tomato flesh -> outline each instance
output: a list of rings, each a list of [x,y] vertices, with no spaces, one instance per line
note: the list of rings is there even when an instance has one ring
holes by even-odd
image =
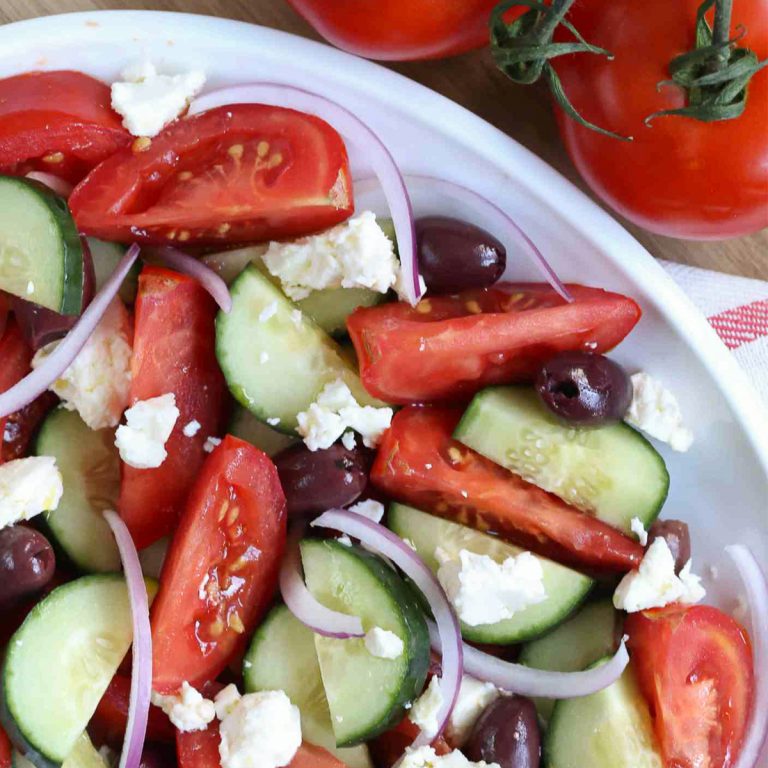
[[[559,351],[581,349],[603,353],[620,342],[638,322],[642,311],[633,300],[621,295],[583,286],[569,286],[575,301],[569,305],[548,285],[503,283],[489,289],[467,291],[456,297],[427,297],[414,308],[402,302],[357,310],[348,318],[347,325],[359,360],[362,380],[370,393],[390,403],[406,404],[429,401],[462,399],[491,384],[533,381],[544,363]]]
[[[159,591],[152,608],[153,666],[153,689],[163,693],[175,693],[185,680],[197,688],[216,677],[242,648],[272,600],[276,586],[279,566],[285,543],[287,519],[285,499],[274,464],[262,451],[239,439],[227,436],[206,461],[191,492],[162,570]]]
[[[11,768],[12,762],[12,749],[10,740],[0,725],[0,768]]]
[[[448,407],[411,407],[399,411],[381,441],[371,475],[372,482],[386,494],[438,515],[483,531],[493,532],[514,543],[577,567],[608,571],[626,571],[637,566],[643,555],[642,547],[612,527],[568,505],[557,497],[542,490],[462,445],[451,437],[462,410]]]
[[[393,768],[402,757],[406,750],[414,741],[419,734],[420,730],[407,716],[399,724],[375,738],[369,744],[370,753],[374,764],[380,768]],[[443,738],[439,737],[431,745],[437,755],[447,755],[451,750]]]
[[[77,183],[96,165],[129,142],[131,137],[122,126],[118,115],[112,111],[109,86],[83,73],[63,70],[59,71],[25,73],[0,80],[0,173],[22,174],[32,170],[42,170]]]
[[[132,362],[131,403],[173,392],[180,414],[165,448],[168,456],[160,467],[153,469],[139,469],[123,464],[119,509],[139,549],[145,547],[173,530],[189,491],[206,456],[203,447],[208,436],[217,436],[222,433],[228,402],[226,384],[215,356],[215,328],[216,304],[196,280],[168,270],[155,267],[145,267],[139,278]],[[193,437],[183,435],[184,426],[196,419],[202,427]]]
[[[677,768],[728,768],[735,765],[746,730],[754,688],[754,672],[750,642],[746,632],[736,621],[716,608],[708,606],[673,606],[663,609],[630,614],[625,625],[630,651],[642,691],[649,702],[666,766]]]
[[[287,109],[255,104],[241,104],[215,109],[171,124],[147,146],[137,142],[103,162],[72,192],[69,205],[81,232],[108,240],[190,244],[243,242],[295,237],[327,228],[347,218],[354,210],[346,149],[340,136],[326,123],[316,117]]]

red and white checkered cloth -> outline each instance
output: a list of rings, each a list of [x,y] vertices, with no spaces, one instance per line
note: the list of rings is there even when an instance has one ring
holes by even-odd
[[[746,371],[764,402],[768,405],[768,282],[719,273],[670,262],[661,262],[666,270],[705,315],[722,340]]]

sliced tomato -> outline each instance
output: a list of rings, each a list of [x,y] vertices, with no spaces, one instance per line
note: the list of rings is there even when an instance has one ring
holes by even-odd
[[[196,687],[215,678],[241,650],[272,599],[276,588],[279,565],[285,543],[287,519],[285,499],[274,464],[262,451],[239,439],[227,435],[201,468],[167,555],[161,575],[159,591],[152,608],[153,666],[153,689],[163,693],[176,692],[185,680]]]
[[[560,561],[587,569],[625,571],[637,566],[643,555],[642,547],[616,529],[570,506],[557,497],[542,490],[462,445],[451,437],[462,410],[448,407],[411,407],[399,411],[381,441],[371,475],[372,482],[388,495],[435,514],[483,531],[490,531],[512,542]]]
[[[345,146],[340,136],[326,123],[313,116],[282,108],[249,103],[218,108],[174,123],[145,147],[138,141],[107,160],[74,190],[69,202],[80,231],[108,240],[195,244],[252,241],[292,237],[324,229],[346,219],[353,211],[352,190]]]
[[[357,354],[364,385],[371,394],[388,402],[402,404],[463,398],[490,384],[533,381],[545,361],[560,351],[582,349],[602,353],[617,345],[634,327],[641,315],[640,307],[630,298],[598,289],[575,285],[569,286],[575,301],[569,304],[547,285],[506,283],[487,289],[467,291],[456,297],[427,297],[414,308],[402,302],[355,310],[346,322]]]
[[[76,183],[101,161],[129,143],[130,135],[122,126],[118,115],[112,110],[109,86],[83,73],[64,70],[26,73],[0,80],[0,173],[22,174],[32,170],[43,170]]]
[[[127,726],[131,681],[129,677],[119,674],[113,678],[98,705],[88,726],[89,733],[93,741],[98,744],[107,744],[118,751],[122,748],[125,731]],[[155,706],[150,706],[146,737],[148,741],[174,742],[176,730],[164,712]]]
[[[375,738],[369,744],[370,754],[375,766],[379,768],[393,768],[402,757],[407,747],[411,745],[420,732],[419,728],[406,717],[398,725]],[[431,744],[437,755],[446,755],[452,750],[441,736]]]
[[[24,340],[16,321],[9,320],[0,339],[0,392],[6,391],[29,373],[32,356],[32,352],[28,344]],[[0,446],[0,463],[17,457],[17,446],[22,442],[25,449],[32,434],[27,432],[22,440],[19,424],[22,420],[24,411],[0,418],[0,435],[2,439]]]
[[[145,267],[140,275],[136,309],[132,364],[131,403],[173,392],[180,415],[166,446],[168,456],[160,467],[153,469],[138,469],[123,464],[119,509],[139,549],[145,547],[173,531],[190,489],[206,456],[203,447],[207,436],[219,436],[223,430],[228,404],[226,385],[215,356],[215,327],[216,305],[199,283],[191,278],[161,268]],[[191,438],[183,434],[184,426],[193,420],[200,422],[201,429]]]
[[[754,686],[754,673],[750,641],[746,632],[734,619],[716,608],[708,606],[673,606],[663,609],[630,614],[625,625],[631,655],[641,688],[650,705],[665,764],[671,768],[729,768],[736,764],[749,718]]]
[[[4,730],[0,726],[0,768],[11,768],[12,762],[11,755],[12,757],[12,747],[9,739]]]

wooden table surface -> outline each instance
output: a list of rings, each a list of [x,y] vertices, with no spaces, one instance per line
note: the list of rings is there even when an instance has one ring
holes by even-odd
[[[487,51],[479,51],[444,61],[398,64],[393,66],[397,71],[435,90],[470,109],[532,150],[582,187],[576,172],[562,149],[546,92],[536,88],[515,86],[497,71]],[[105,9],[149,9],[187,12],[220,16],[251,22],[317,39],[318,35],[282,0],[0,0],[0,23],[56,13]],[[752,236],[725,242],[700,243],[674,240],[648,233],[628,224],[628,229],[657,257],[736,274],[768,280],[768,229]]]

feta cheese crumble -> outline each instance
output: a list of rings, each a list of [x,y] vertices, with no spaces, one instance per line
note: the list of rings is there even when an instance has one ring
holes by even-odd
[[[138,402],[125,412],[127,424],[119,426],[116,431],[115,442],[122,460],[130,466],[141,469],[158,468],[167,457],[165,445],[171,434],[179,415],[174,393],[168,393],[161,396]]]
[[[437,576],[447,595],[462,621],[469,626],[494,623],[511,618],[519,611],[545,600],[547,596],[543,582],[543,572],[540,561],[528,551],[506,558],[503,563],[498,563],[486,555],[479,555],[464,549],[460,550],[457,558],[449,558],[439,547],[434,554],[440,564]]]
[[[499,763],[472,762],[458,750],[454,750],[446,755],[438,756],[432,747],[426,746],[416,749],[408,747],[397,768],[500,768]]]
[[[349,507],[348,511],[358,514],[367,518],[376,523],[380,523],[384,515],[384,505],[377,501],[370,499],[356,503]]]
[[[493,684],[481,681],[468,675],[463,675],[459,694],[447,726],[446,732],[451,744],[461,747],[466,743],[476,722],[487,706],[500,696],[499,691]]]
[[[658,381],[643,371],[631,376],[633,391],[633,398],[624,420],[657,440],[668,443],[673,450],[680,452],[687,452],[693,443],[693,433],[684,425],[683,418],[678,401],[673,394]]]
[[[114,83],[111,88],[111,103],[113,108],[123,119],[122,124],[133,136],[154,137],[168,124],[183,114],[192,100],[203,88],[206,78],[202,71],[197,70],[175,75],[158,74],[156,67],[150,61],[144,61],[139,64],[127,68],[121,73],[122,80]]]
[[[194,437],[198,433],[201,428],[200,422],[196,420],[192,420],[185,425],[182,431],[184,436],[189,438]]]
[[[366,633],[364,640],[364,644],[369,653],[373,656],[379,658],[392,660],[400,657],[404,650],[404,644],[400,637],[393,632],[384,629],[379,627],[374,627]]]
[[[57,508],[63,493],[63,482],[61,474],[57,467],[55,458],[48,456],[35,456],[10,461],[0,465],[0,529],[31,518],[45,511],[51,511]]]
[[[630,524],[631,530],[637,537],[641,546],[646,547],[648,542],[648,533],[639,517],[633,517]]]
[[[218,693],[214,698],[214,703],[216,715],[219,720],[223,720],[231,712],[241,699],[241,696],[235,684],[229,684]]]
[[[627,573],[620,582],[613,596],[613,603],[616,608],[630,613],[675,603],[693,604],[699,602],[706,594],[699,577],[691,573],[691,560],[681,570],[679,576],[675,572],[675,560],[664,537],[660,537],[655,539],[647,550],[637,570]]]
[[[289,243],[271,242],[262,259],[271,274],[279,278],[284,291],[294,302],[308,297],[312,291],[333,288],[366,288],[383,294],[395,285],[399,271],[399,263],[395,255],[393,244],[376,222],[376,215],[370,211],[364,212],[322,233],[300,238]]]
[[[88,427],[94,430],[116,427],[129,401],[131,378],[131,365],[132,347],[129,339],[130,323],[128,312],[120,300],[116,298],[109,306],[98,325],[72,363],[50,388],[61,400],[66,410],[77,411]],[[37,351],[32,360],[32,369],[37,368],[60,344],[56,340]]]
[[[408,714],[408,718],[428,736],[432,737],[436,735],[439,725],[437,717],[444,701],[440,685],[440,679],[437,675],[433,675],[428,686],[419,698],[415,700]]]
[[[212,453],[221,443],[223,439],[212,436],[208,436],[205,441],[203,446],[203,450],[207,453]]]
[[[353,429],[360,434],[366,447],[375,448],[382,435],[390,425],[393,415],[393,409],[386,407],[379,408],[359,405],[348,386],[339,378],[325,386],[308,410],[297,414],[297,431],[311,451],[328,448],[349,429]]]
[[[220,723],[220,737],[219,752],[222,768],[278,768],[288,765],[301,745],[302,739],[299,709],[293,705],[283,691],[264,691],[243,695]]]
[[[269,417],[266,421],[269,426],[276,426],[280,424],[281,419],[278,417]]]
[[[152,704],[161,708],[168,717],[173,725],[180,731],[185,732],[205,730],[214,719],[216,715],[214,702],[203,697],[201,693],[184,681],[179,693],[175,695],[163,695],[153,691],[151,695]]]
[[[351,451],[355,449],[356,445],[356,440],[354,432],[350,431],[346,431],[342,436],[341,441],[344,448]]]

